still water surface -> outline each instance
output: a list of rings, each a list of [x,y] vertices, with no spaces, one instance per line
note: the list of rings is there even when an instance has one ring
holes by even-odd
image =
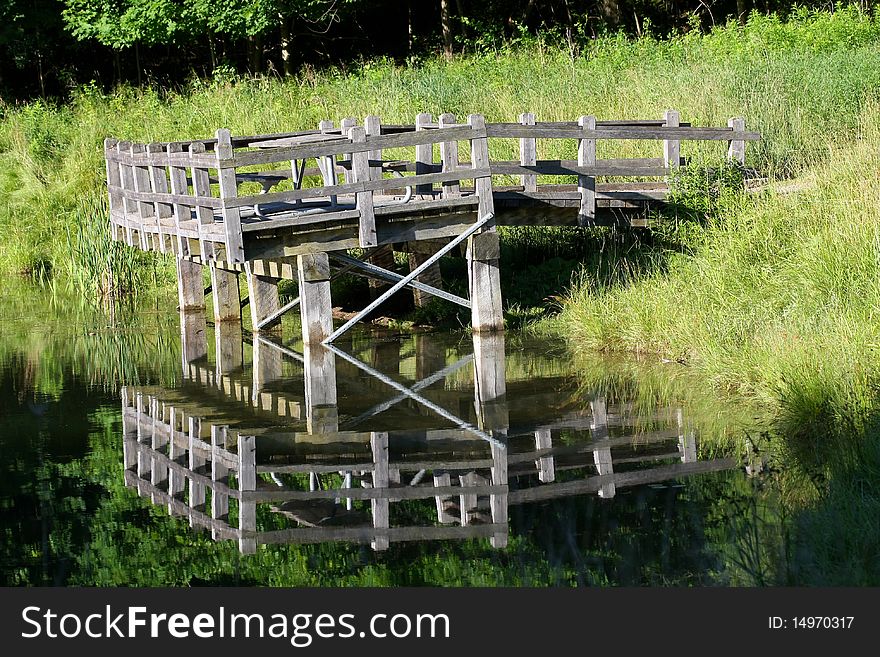
[[[560,342],[513,333],[484,340],[461,334],[423,335],[359,332],[333,350],[302,348],[295,325],[267,340],[158,307],[96,312],[42,290],[12,288],[0,301],[0,492],[3,584],[49,585],[625,585],[756,584],[772,580],[773,555],[784,532],[776,498],[763,484],[759,457],[742,447],[761,428],[750,408],[720,399],[674,364],[578,359]]]

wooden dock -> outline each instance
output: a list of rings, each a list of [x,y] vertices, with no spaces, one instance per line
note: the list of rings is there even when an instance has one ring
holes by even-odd
[[[411,288],[418,306],[434,295],[470,309],[474,332],[490,332],[503,329],[497,226],[595,225],[640,217],[648,206],[665,201],[670,176],[688,161],[681,154],[682,141],[721,142],[729,159],[744,164],[746,142],[761,138],[736,117],[720,128],[695,127],[680,121],[679,112],[669,110],[661,120],[599,121],[588,115],[571,122],[537,122],[533,114],[522,114],[519,123],[488,123],[477,113],[460,122],[453,116],[420,114],[413,125],[383,125],[378,116],[321,123],[315,131],[240,137],[220,128],[213,139],[147,144],[106,139],[105,148],[111,226],[114,238],[136,247],[177,256],[180,310],[205,310],[202,267],[210,267],[214,318],[216,322],[240,321],[242,307],[249,305],[253,332],[272,331],[285,313],[299,307],[305,343],[330,343],[401,288]],[[334,330],[329,283],[335,269],[360,273],[388,287],[352,319]],[[465,252],[469,282],[467,299],[443,290],[437,260],[460,246]],[[598,159],[597,143],[605,140],[657,141],[659,156],[652,158]],[[540,151],[561,140],[576,148],[577,159],[540,159]],[[519,160],[492,160],[493,142],[506,140],[518,143]],[[282,279],[298,280],[299,298],[282,307],[276,285]],[[405,277],[388,269],[393,250],[408,253],[411,270]],[[239,274],[247,278],[248,299],[240,299]],[[359,259],[346,252],[358,248]]]
[[[508,544],[508,507],[584,494],[612,499],[619,489],[736,467],[732,459],[699,460],[697,440],[681,408],[654,409],[648,417],[623,404],[558,392],[568,385],[561,377],[552,379],[553,394],[547,397],[527,381],[508,380],[503,334],[474,335],[474,354],[449,363],[430,349],[416,350],[415,382],[404,384],[387,372],[400,354],[375,352],[371,356],[313,344],[300,353],[261,335],[251,340],[216,327],[213,363],[208,358],[203,316],[183,313],[183,340],[202,335],[182,350],[183,383],[177,388],[129,387],[122,390],[124,480],[128,487],[221,540],[235,540],[243,552],[253,552],[261,543],[365,542],[382,551],[395,541],[486,538],[497,548]],[[430,524],[394,524],[392,506],[404,500],[423,500]],[[257,508],[261,506],[273,515],[272,529],[257,524]],[[302,371],[302,390],[282,368],[285,361]],[[467,386],[437,385],[463,372],[471,377]]]

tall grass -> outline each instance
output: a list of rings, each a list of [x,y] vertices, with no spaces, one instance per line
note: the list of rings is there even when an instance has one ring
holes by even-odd
[[[0,231],[0,270],[27,271],[52,268],[62,276],[83,267],[87,277],[98,273],[82,259],[96,257],[68,247],[65,228],[81,208],[100,219],[103,171],[101,142],[107,135],[146,142],[211,136],[222,125],[241,135],[314,127],[320,119],[379,114],[387,122],[411,122],[418,112],[484,113],[490,120],[514,120],[521,111],[533,111],[540,120],[569,120],[586,113],[605,118],[658,118],[669,106],[680,110],[684,119],[699,125],[723,125],[730,116],[745,115],[748,126],[761,131],[765,138],[750,151],[750,163],[765,172],[787,176],[824,157],[830,145],[859,138],[861,108],[880,88],[880,20],[850,8],[828,13],[800,13],[787,22],[754,14],[747,25],[726,24],[707,34],[691,33],[666,40],[607,36],[583,44],[578,55],[540,39],[450,61],[432,59],[404,67],[385,61],[363,62],[343,70],[307,71],[288,81],[271,78],[195,81],[183,90],[121,87],[109,94],[91,86],[77,90],[66,105],[36,102],[16,107],[0,106]],[[573,143],[540,144],[549,158],[574,153]],[[620,143],[599,145],[622,156],[637,152],[638,145]],[[496,143],[497,156],[514,149],[513,141]]]

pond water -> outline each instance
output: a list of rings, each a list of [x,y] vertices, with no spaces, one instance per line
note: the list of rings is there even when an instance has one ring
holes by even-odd
[[[5,585],[64,585],[623,585],[758,584],[779,581],[776,554],[784,549],[786,528],[778,497],[768,485],[751,439],[761,428],[752,408],[719,398],[677,364],[575,358],[562,342],[515,333],[479,339],[465,334],[400,334],[363,329],[331,349],[303,347],[292,324],[279,335],[257,338],[237,327],[207,325],[202,315],[178,315],[171,302],[99,312],[42,288],[10,284],[0,303],[0,503],[2,507],[0,569]]]

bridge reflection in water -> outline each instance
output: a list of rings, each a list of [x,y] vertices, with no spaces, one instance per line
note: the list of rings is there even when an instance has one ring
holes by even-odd
[[[244,554],[255,551],[258,544],[342,541],[369,543],[374,550],[386,550],[391,542],[487,538],[495,548],[508,544],[508,507],[586,494],[612,499],[619,489],[736,467],[733,459],[699,460],[696,439],[681,408],[654,409],[648,417],[600,395],[585,397],[569,377],[530,371],[521,376],[507,377],[504,334],[473,336],[473,353],[462,358],[432,336],[414,336],[412,353],[402,353],[400,341],[366,341],[362,350],[306,344],[301,353],[261,336],[244,339],[238,325],[217,324],[211,364],[203,314],[181,314],[183,384],[177,388],[126,387],[122,392],[125,484],[218,540],[235,540]],[[292,365],[303,374],[293,377]]]

